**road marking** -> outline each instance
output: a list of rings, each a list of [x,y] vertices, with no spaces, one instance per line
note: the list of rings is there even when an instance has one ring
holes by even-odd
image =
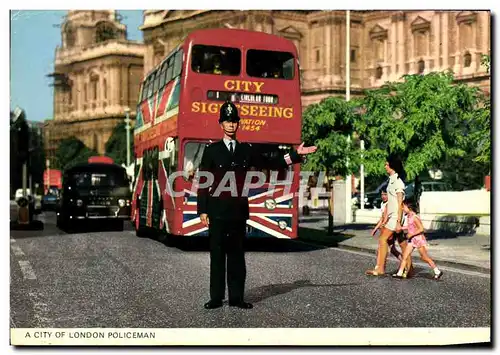
[[[19,246],[15,244],[16,245],[11,245],[11,248],[16,256],[22,256],[26,255],[24,253]]]
[[[30,261],[20,260],[18,262],[19,264],[24,277],[24,279],[36,280],[36,276],[29,262]]]
[[[462,274],[481,277],[486,278],[491,278],[491,274],[482,273],[482,272],[461,269],[443,265],[438,267],[443,270]],[[375,255],[372,253],[338,248],[327,248],[332,249],[339,251],[355,254],[360,255],[373,257]],[[424,267],[425,268],[429,268],[428,264],[414,260],[413,264]]]

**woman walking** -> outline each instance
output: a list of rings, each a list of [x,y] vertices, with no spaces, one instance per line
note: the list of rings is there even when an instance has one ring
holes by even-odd
[[[389,177],[389,182],[387,188],[388,197],[387,206],[387,221],[379,237],[376,267],[366,271],[366,274],[372,276],[383,276],[385,273],[385,266],[388,250],[388,241],[394,234],[402,231],[403,210],[404,192],[405,186],[403,181],[406,177],[402,162],[396,155],[389,155],[385,164],[385,169]],[[404,255],[404,253],[408,244],[407,241],[400,241],[400,246]],[[407,270],[411,269],[411,257],[409,257],[407,263]]]

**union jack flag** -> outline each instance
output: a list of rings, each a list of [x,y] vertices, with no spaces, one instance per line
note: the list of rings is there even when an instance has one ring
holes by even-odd
[[[292,226],[293,215],[291,210],[294,193],[289,193],[283,196],[284,187],[277,186],[271,189],[263,188],[250,189],[248,197],[250,214],[247,224],[247,236],[252,237],[269,237],[269,236],[286,239],[293,238],[296,233]],[[197,213],[197,197],[196,192],[185,189],[184,192],[183,221],[183,235],[192,236],[192,235],[203,236],[208,236],[208,228],[203,225]]]

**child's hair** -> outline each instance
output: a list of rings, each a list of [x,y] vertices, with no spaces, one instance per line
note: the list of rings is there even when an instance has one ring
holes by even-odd
[[[385,186],[381,188],[381,193],[387,193],[387,186]]]
[[[409,199],[405,199],[403,202],[404,206],[405,205],[411,210],[415,212],[416,211],[416,207],[414,202],[413,201]]]

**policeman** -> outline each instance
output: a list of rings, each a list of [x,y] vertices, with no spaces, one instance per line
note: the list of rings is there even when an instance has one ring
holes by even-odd
[[[218,308],[222,306],[225,293],[225,268],[227,255],[227,276],[229,305],[245,309],[253,308],[252,304],[244,302],[244,291],[246,272],[243,244],[246,232],[246,221],[249,217],[248,197],[242,194],[246,173],[253,167],[259,169],[277,169],[302,161],[301,155],[313,153],[317,147],[304,147],[302,143],[297,150],[280,157],[269,159],[255,152],[249,144],[236,141],[236,134],[240,120],[236,106],[231,102],[226,102],[221,106],[219,122],[223,133],[223,139],[210,145],[205,149],[200,166],[200,182],[201,187],[206,182],[205,178],[210,172],[214,179],[210,187],[198,189],[197,211],[203,224],[209,228],[210,259],[210,300],[204,306],[208,309]],[[218,194],[227,184],[228,178],[235,177],[237,190],[233,192],[226,191]],[[224,180],[222,187],[218,185]]]

